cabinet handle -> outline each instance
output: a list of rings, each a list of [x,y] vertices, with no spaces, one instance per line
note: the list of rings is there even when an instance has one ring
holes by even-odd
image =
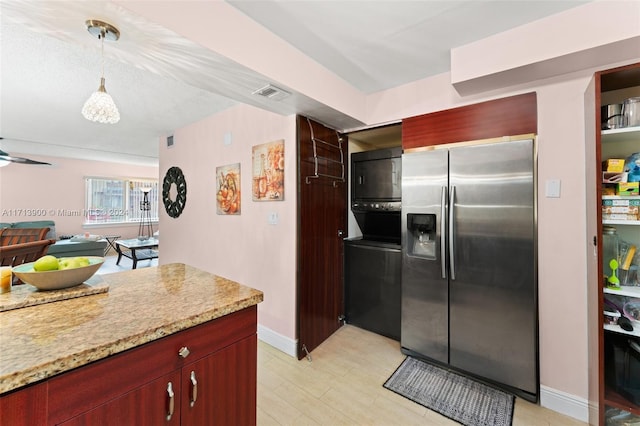
[[[193,372],[192,370],[190,375],[191,387],[191,396],[190,407],[194,406],[197,399],[197,382],[195,374],[194,370]]]
[[[166,419],[168,421],[170,420],[174,412],[174,393],[172,387],[172,383],[168,382],[167,390],[168,400],[168,409]]]
[[[186,347],[182,347],[178,352],[178,355],[183,358],[186,358],[190,353],[189,349],[185,346]]]

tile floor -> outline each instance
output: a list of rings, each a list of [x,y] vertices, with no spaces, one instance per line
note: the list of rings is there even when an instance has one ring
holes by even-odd
[[[132,260],[127,258],[123,256],[121,260],[119,265],[116,265],[117,255],[109,254],[105,257],[105,261],[96,274],[105,274],[129,270],[133,269],[132,268]],[[158,265],[158,259],[154,259],[152,260],[144,260],[138,261],[137,268],[141,268]]]
[[[404,358],[400,351],[398,342],[346,324],[312,353],[312,363],[305,360],[299,361],[261,341],[258,345],[258,425],[457,425],[459,424],[385,389],[382,385],[401,363]],[[516,402],[513,426],[577,426],[586,424],[518,398]]]

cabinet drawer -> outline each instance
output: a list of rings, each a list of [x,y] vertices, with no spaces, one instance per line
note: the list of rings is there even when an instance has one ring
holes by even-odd
[[[59,425],[60,426],[115,426],[132,425],[141,426],[145,425],[170,426],[180,425],[180,410],[177,401],[180,396],[179,389],[180,371],[175,371],[152,382],[87,411]],[[174,391],[174,407],[172,415],[168,417],[169,409],[168,383],[172,383]]]
[[[171,372],[185,365],[217,351],[239,340],[256,333],[257,307],[253,306],[149,343],[51,378],[49,382],[49,422],[55,424],[78,415]],[[179,357],[178,352],[182,347],[188,347],[190,354],[185,358]]]

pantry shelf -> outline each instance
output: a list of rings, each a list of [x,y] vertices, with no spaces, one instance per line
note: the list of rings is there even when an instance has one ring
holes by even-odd
[[[627,331],[622,329],[619,325],[615,324],[604,324],[604,328],[605,330],[614,332],[633,336],[640,337],[640,327],[634,325],[634,327],[633,331]]]
[[[640,220],[604,220],[601,222],[605,225],[640,225]]]

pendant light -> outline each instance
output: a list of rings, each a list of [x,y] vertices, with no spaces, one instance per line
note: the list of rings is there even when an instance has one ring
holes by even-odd
[[[107,93],[105,88],[104,67],[104,39],[115,41],[119,39],[120,33],[118,29],[110,24],[97,20],[87,20],[86,25],[89,33],[98,38],[101,42],[102,72],[100,85],[97,91],[93,93],[85,103],[82,109],[82,115],[88,120],[100,123],[116,124],[120,119],[120,114],[111,96]]]

